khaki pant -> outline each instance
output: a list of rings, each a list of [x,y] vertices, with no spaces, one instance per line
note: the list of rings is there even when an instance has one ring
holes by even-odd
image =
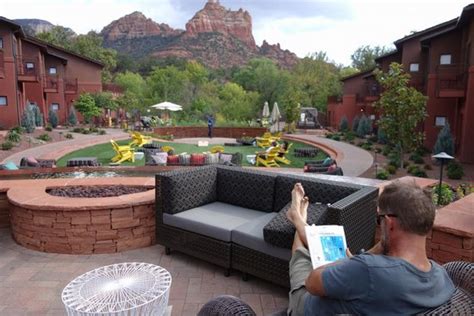
[[[305,281],[313,269],[309,252],[305,247],[299,247],[294,253],[290,261],[289,266],[290,286],[288,315],[295,316],[304,315],[304,305],[306,297],[309,295],[305,287]]]

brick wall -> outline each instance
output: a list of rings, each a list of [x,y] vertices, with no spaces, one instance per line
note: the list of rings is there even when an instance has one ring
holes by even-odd
[[[4,192],[0,192],[0,228],[5,228],[10,227],[9,210],[9,203],[7,197],[7,193],[6,191]]]
[[[437,227],[434,227],[427,237],[426,250],[428,258],[432,259],[438,263],[442,264],[453,261],[463,261],[474,262],[474,241],[472,237],[464,236],[457,234],[444,231]],[[380,228],[378,226],[376,232],[376,241],[380,240]]]
[[[267,130],[266,128],[236,127],[214,127],[212,135],[213,137],[238,138],[245,136],[253,137],[262,136]],[[176,138],[201,137],[208,137],[208,127],[160,127],[154,129],[154,133],[158,135],[172,135]]]
[[[29,210],[25,208],[12,205],[10,210],[12,231],[13,238],[21,245],[34,250],[54,253],[77,254],[111,253],[150,246],[155,243],[155,215],[154,202],[149,204],[124,208],[84,211],[51,211]]]

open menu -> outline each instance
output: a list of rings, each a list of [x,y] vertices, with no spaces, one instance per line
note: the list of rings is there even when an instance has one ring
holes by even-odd
[[[343,226],[333,225],[326,225],[318,226],[312,225],[310,226],[306,226],[305,229],[310,254],[313,267],[315,269],[320,266],[333,262],[346,257],[346,251],[347,245]]]

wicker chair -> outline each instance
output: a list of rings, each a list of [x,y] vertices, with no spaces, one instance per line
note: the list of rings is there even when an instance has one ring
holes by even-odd
[[[474,264],[467,262],[451,262],[443,265],[456,286],[456,291],[449,301],[438,307],[429,310],[417,315],[474,315],[474,285],[473,281],[474,275]],[[255,315],[255,312],[250,308],[248,304],[236,297],[224,295],[215,298],[205,304],[198,314],[198,316],[213,316],[236,315]],[[285,310],[273,314],[273,316],[287,315]]]

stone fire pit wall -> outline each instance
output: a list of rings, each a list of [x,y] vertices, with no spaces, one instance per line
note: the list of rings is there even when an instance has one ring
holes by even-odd
[[[67,180],[63,179],[45,180],[23,181],[21,188],[15,186],[9,189],[7,196],[10,203],[10,223],[13,237],[17,243],[25,247],[39,251],[56,253],[71,254],[113,253],[150,246],[155,243],[155,222],[154,199],[155,190],[115,197],[99,198],[69,198],[52,196],[46,193],[46,187],[55,186],[60,186],[62,182],[77,185],[90,185],[94,183],[100,185],[126,184],[133,185],[154,185],[154,178],[99,178],[97,179],[85,179]],[[31,189],[26,190],[25,184],[31,182]]]

